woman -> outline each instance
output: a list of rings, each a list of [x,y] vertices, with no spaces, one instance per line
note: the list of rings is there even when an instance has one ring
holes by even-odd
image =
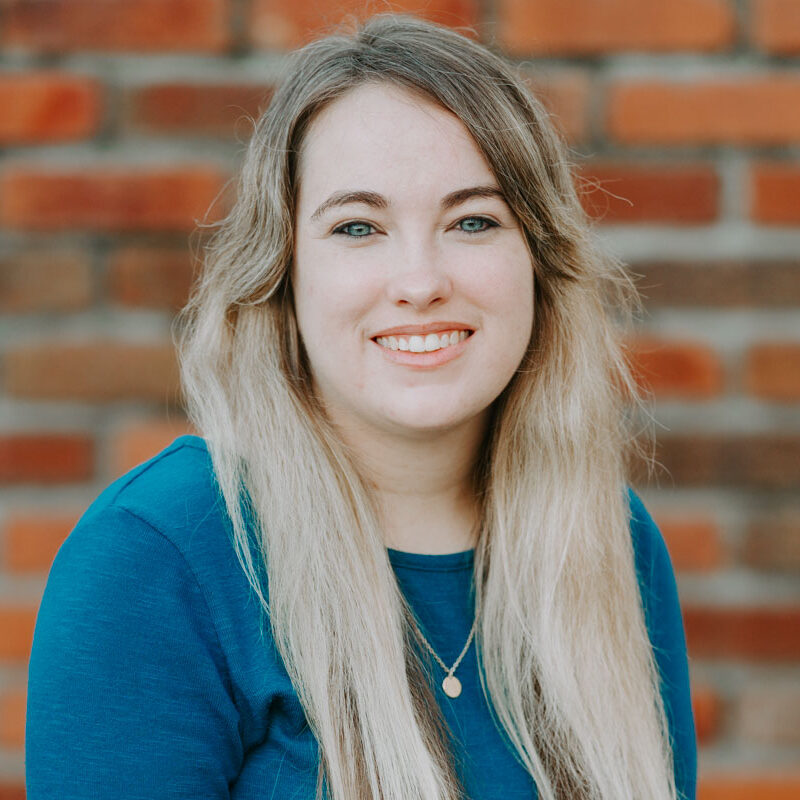
[[[386,798],[669,798],[694,796],[695,754],[684,640],[671,566],[658,530],[625,481],[625,412],[637,395],[608,314],[632,295],[623,271],[594,247],[561,147],[543,111],[507,65],[475,42],[409,17],[374,18],[353,36],[325,38],[300,51],[252,138],[242,172],[237,203],[216,234],[188,312],[182,347],[184,379],[192,417],[205,438],[186,437],[109,488],[92,507],[58,553],[41,607],[30,666],[27,767],[29,797]]]

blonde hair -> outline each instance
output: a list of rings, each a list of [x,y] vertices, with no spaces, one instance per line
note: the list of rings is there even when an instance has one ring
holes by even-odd
[[[291,278],[297,163],[304,134],[322,108],[358,85],[380,81],[422,93],[458,116],[489,163],[527,239],[535,277],[534,331],[523,364],[495,404],[492,425],[474,474],[484,516],[476,548],[475,587],[479,627],[476,639],[484,687],[497,718],[544,799],[664,800],[675,797],[672,759],[657,672],[646,630],[634,566],[626,488],[626,459],[632,448],[625,409],[638,398],[611,311],[631,308],[636,296],[620,265],[600,253],[579,204],[564,150],[542,107],[503,60],[458,33],[410,17],[374,16],[353,34],[325,37],[294,54],[287,76],[255,128],[239,178],[237,201],[205,250],[205,268],[187,307],[181,344],[183,377],[190,415],[206,439],[232,524],[238,557],[268,616],[271,631],[320,747],[320,794],[324,785],[332,800],[455,800],[460,793],[442,722],[417,651],[407,606],[390,566],[371,491],[314,397],[293,309]],[[258,576],[266,565],[267,586]]]

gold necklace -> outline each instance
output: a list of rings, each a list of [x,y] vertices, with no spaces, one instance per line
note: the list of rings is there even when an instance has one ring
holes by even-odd
[[[422,642],[430,653],[446,673],[446,675],[442,682],[442,688],[446,695],[452,698],[456,698],[461,694],[462,688],[461,682],[454,674],[468,650],[474,636],[477,625],[477,615],[476,615],[466,643],[454,664],[448,668],[447,666],[434,650],[421,631],[418,625],[414,622],[418,634]]]

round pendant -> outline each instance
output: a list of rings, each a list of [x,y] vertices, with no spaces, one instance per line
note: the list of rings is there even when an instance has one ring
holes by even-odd
[[[453,675],[447,675],[442,682],[442,688],[447,695],[452,698],[456,698],[461,694],[462,688],[461,681]]]

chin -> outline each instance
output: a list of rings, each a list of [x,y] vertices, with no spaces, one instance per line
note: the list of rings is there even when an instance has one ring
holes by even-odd
[[[471,423],[479,423],[489,404],[467,409],[461,404],[453,408],[446,408],[441,401],[437,403],[417,404],[411,407],[407,405],[401,409],[387,410],[385,419],[391,429],[397,432],[412,436],[416,435],[423,436],[442,433],[460,428]]]

